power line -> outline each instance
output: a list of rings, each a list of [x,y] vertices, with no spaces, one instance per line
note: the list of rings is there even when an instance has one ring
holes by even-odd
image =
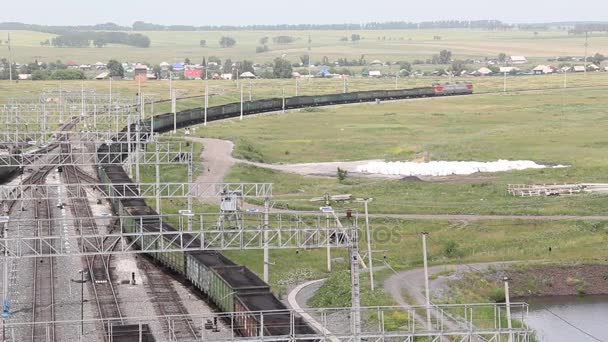
[[[570,322],[564,318],[555,313],[549,309],[544,307],[544,311],[545,310],[559,319],[568,325],[582,333],[594,340],[600,342],[604,342],[606,341],[602,340],[591,334],[579,327]]]

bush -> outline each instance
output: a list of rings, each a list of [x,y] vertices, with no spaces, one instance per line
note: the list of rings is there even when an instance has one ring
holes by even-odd
[[[224,36],[220,38],[219,45],[223,48],[227,48],[232,47],[237,44],[235,39],[231,37]]]
[[[339,181],[344,181],[347,177],[348,171],[340,168],[339,166],[337,169],[337,177]]]
[[[264,46],[257,46],[256,49],[256,53],[261,53],[266,52],[270,50],[267,45],[262,45]]]
[[[489,299],[497,303],[500,303],[505,302],[506,297],[505,294],[504,288],[498,287],[493,289],[492,289],[489,295]]]
[[[462,256],[462,252],[459,248],[458,244],[454,241],[450,240],[450,241],[446,242],[443,247],[443,255],[448,258],[456,258]]]

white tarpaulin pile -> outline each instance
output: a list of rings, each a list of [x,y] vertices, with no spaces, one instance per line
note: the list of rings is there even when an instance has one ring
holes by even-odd
[[[427,163],[405,162],[382,162],[376,161],[370,162],[364,165],[357,166],[357,172],[365,173],[389,175],[416,176],[438,176],[461,175],[467,175],[479,172],[497,172],[514,170],[535,169],[550,167],[545,165],[538,164],[532,161],[522,160],[508,161],[510,160],[500,160],[489,162],[461,161],[432,161]],[[554,167],[565,167],[562,164]]]

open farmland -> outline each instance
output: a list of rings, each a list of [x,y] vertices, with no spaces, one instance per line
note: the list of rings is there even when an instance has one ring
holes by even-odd
[[[11,31],[14,58],[18,61],[32,61],[36,59],[41,61],[70,60],[91,64],[100,60],[117,59],[123,61],[136,61],[157,64],[162,61],[179,62],[187,58],[199,64],[204,56],[216,56],[222,59],[230,58],[234,60],[251,59],[259,63],[267,62],[284,54],[292,62],[299,62],[299,55],[310,54],[313,61],[321,62],[323,55],[332,60],[339,58],[357,59],[363,53],[368,61],[376,59],[392,61],[420,59],[424,60],[444,49],[451,50],[456,58],[483,59],[487,57],[495,58],[500,52],[515,55],[525,55],[533,61],[542,61],[549,57],[572,55],[582,56],[584,52],[584,35],[569,35],[567,31],[553,30],[540,32],[536,35],[530,31],[494,31],[459,29],[445,29],[439,30],[424,29],[420,30],[336,31],[287,31],[167,32],[163,31],[139,32],[151,38],[151,48],[135,48],[114,44],[103,48],[57,48],[40,46],[40,42],[55,37],[51,34],[26,31]],[[589,52],[608,54],[608,35],[597,33],[590,38]],[[255,49],[262,37],[270,37],[270,51],[256,54]],[[220,48],[218,42],[223,35],[233,37],[238,43],[232,48]],[[272,43],[272,36],[290,36],[297,39],[292,43],[284,45]],[[359,34],[364,38],[357,43],[339,41],[344,37],[349,37],[354,33]],[[207,47],[200,47],[199,41],[207,40]],[[5,37],[7,32],[0,30],[0,36]],[[434,41],[435,36],[442,38]],[[311,42],[308,50],[309,36]]]

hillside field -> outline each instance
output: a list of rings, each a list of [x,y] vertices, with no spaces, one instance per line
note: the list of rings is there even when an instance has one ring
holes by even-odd
[[[321,62],[324,55],[333,60],[340,58],[357,59],[363,54],[369,62],[375,59],[386,61],[414,60],[418,59],[425,60],[443,49],[451,50],[457,59],[474,59],[495,58],[500,53],[526,56],[533,62],[541,62],[549,57],[566,56],[582,56],[584,52],[584,35],[570,35],[565,31],[559,30],[541,31],[537,35],[529,31],[492,31],[461,29],[446,29],[440,30],[423,29],[419,30],[339,31],[275,31],[177,32],[164,31],[140,32],[151,38],[151,48],[135,48],[113,44],[103,48],[56,48],[39,45],[41,41],[54,38],[52,34],[26,31],[11,31],[14,59],[22,63],[37,60],[42,61],[73,60],[84,65],[111,59],[134,62],[145,62],[155,64],[165,61],[172,63],[183,61],[186,57],[199,64],[205,56],[216,56],[222,59],[229,58],[233,60],[249,59],[259,63],[267,62],[283,55],[292,62],[298,62],[301,55],[310,53],[313,61]],[[589,53],[598,52],[608,56],[608,35],[596,33],[590,37]],[[238,43],[232,48],[220,48],[218,41],[223,36],[233,37]],[[286,45],[274,44],[271,39],[278,36],[290,36],[296,38],[295,42]],[[264,37],[269,37],[269,52],[255,53],[256,46],[260,45],[259,40]],[[344,37],[350,38],[351,34],[360,34],[363,39],[355,43],[339,41]],[[0,57],[7,55],[7,49],[0,47]],[[207,40],[207,47],[200,47],[200,40]],[[0,31],[0,37],[6,38],[8,31]],[[442,40],[434,40],[437,35]]]

